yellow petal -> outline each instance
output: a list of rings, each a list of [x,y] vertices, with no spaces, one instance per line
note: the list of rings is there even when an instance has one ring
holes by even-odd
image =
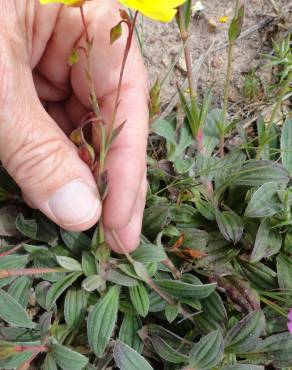
[[[48,4],[51,3],[57,3],[66,5],[70,6],[71,5],[80,5],[85,1],[81,0],[39,0],[42,5]]]
[[[226,15],[221,17],[220,16],[219,21],[221,23],[226,23],[228,19],[228,16]]]
[[[187,0],[158,0],[154,1],[152,0],[119,0],[120,3],[127,7],[131,8],[140,12],[144,15],[152,19],[157,20],[164,22],[170,22],[174,17],[176,13],[176,8],[184,3]]]

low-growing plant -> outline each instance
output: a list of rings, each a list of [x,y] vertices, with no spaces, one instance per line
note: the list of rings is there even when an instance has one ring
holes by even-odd
[[[177,113],[173,112],[163,120],[160,116],[159,80],[151,92],[151,144],[148,151],[148,193],[140,247],[129,255],[113,229],[112,234],[124,255],[111,253],[104,237],[102,222],[94,229],[82,234],[61,230],[37,211],[29,211],[23,206],[16,218],[11,214],[12,204],[19,203],[20,193],[17,187],[3,170],[0,177],[1,199],[6,205],[0,209],[4,235],[11,239],[0,249],[0,368],[22,370],[32,368],[48,370],[62,369],[81,370],[118,368],[122,370],[180,370],[261,370],[269,365],[282,370],[292,368],[292,340],[289,311],[292,304],[292,118],[288,113],[281,128],[275,119],[283,101],[290,90],[292,75],[291,43],[289,38],[274,46],[274,53],[270,59],[280,73],[272,114],[266,122],[260,114],[255,128],[257,140],[250,138],[242,128],[239,121],[228,115],[228,94],[231,75],[233,47],[241,32],[244,18],[244,7],[236,0],[235,13],[229,29],[228,67],[222,108],[212,108],[211,87],[202,99],[198,99],[193,80],[188,34],[192,1],[120,1],[137,11],[132,18],[122,9],[120,23],[112,29],[110,37],[112,44],[121,36],[122,24],[127,24],[128,38],[119,82],[120,86],[139,11],[150,17],[168,22],[176,14],[174,9],[178,6],[177,21],[183,44],[188,72],[189,88],[187,93],[179,89],[181,107],[184,113],[184,121],[179,126]],[[103,199],[107,196],[107,179],[104,163],[111,144],[126,123],[119,123],[118,129],[114,129],[119,103],[119,91],[116,98],[111,130],[107,136],[90,74],[91,37],[88,33],[82,7],[85,1],[68,0],[61,2],[80,7],[86,41],[85,49],[73,50],[69,63],[78,63],[78,53],[85,53],[88,64],[86,68],[90,90],[92,113],[84,119],[83,125],[70,136],[78,146],[80,154],[92,169],[99,165],[98,185]],[[83,127],[91,124],[100,140],[100,152],[96,153],[92,145],[85,138]],[[225,141],[230,133],[240,135],[241,146],[226,148]],[[159,154],[154,150],[157,142],[160,147]]]

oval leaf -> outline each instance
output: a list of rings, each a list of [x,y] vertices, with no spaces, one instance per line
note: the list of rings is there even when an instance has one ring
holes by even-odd
[[[269,224],[268,220],[264,219],[261,223],[257,233],[254,247],[252,253],[250,257],[250,262],[254,263],[259,261],[263,258],[269,257],[278,253],[281,248],[282,242],[282,238],[278,231],[272,228]]]
[[[114,328],[117,317],[119,302],[119,294],[120,290],[118,286],[114,286],[96,303],[89,315],[87,323],[87,331],[89,343],[91,348],[97,357],[102,357],[104,351],[107,345],[111,335]]]
[[[257,343],[257,340],[265,328],[266,324],[264,315],[262,311],[258,310],[250,313],[235,325],[227,334],[225,338],[225,348],[228,353],[243,353],[255,347]]]
[[[176,280],[159,279],[161,280],[155,280],[156,285],[167,293],[174,297],[179,299],[182,298],[193,298],[202,299],[207,297],[216,289],[216,284],[191,284]]]
[[[15,298],[11,297],[8,293],[1,289],[0,290],[0,317],[8,323],[15,325],[19,327],[30,328],[34,328],[36,325],[32,322],[24,308],[19,304]]]
[[[64,312],[65,320],[67,324],[70,328],[77,328],[80,324],[85,318],[86,308],[87,304],[87,300],[86,293],[81,289],[72,288],[68,290],[66,294],[64,306]]]
[[[246,217],[270,217],[272,216],[281,210],[281,205],[279,197],[277,195],[278,190],[279,192],[279,187],[277,183],[273,182],[269,182],[262,185],[253,195],[246,209],[245,214]]]
[[[115,344],[114,351],[113,350],[114,357],[116,364],[120,370],[153,370],[152,366],[138,353],[134,350],[122,342],[121,341],[117,340]]]
[[[46,305],[48,310],[50,310],[56,301],[62,294],[62,293],[74,283],[81,274],[82,273],[78,273],[72,272],[74,273],[69,274],[58,281],[51,286],[47,294],[46,299]]]
[[[122,342],[126,344],[139,353],[142,353],[143,347],[143,343],[138,334],[138,332],[142,327],[142,323],[139,317],[135,315],[130,315],[126,314],[124,317],[119,333],[119,338]]]
[[[224,343],[223,338],[219,330],[217,330],[201,338],[199,342],[195,344],[191,351],[189,360],[191,367],[207,370],[211,369],[217,365],[221,360],[223,356],[224,352]]]
[[[283,166],[287,169],[291,176],[292,174],[292,118],[288,118],[284,124],[282,132],[281,141],[281,150],[282,160]]]
[[[235,212],[230,211],[218,212],[220,211],[216,212],[216,220],[219,227],[221,233],[224,237],[227,240],[236,244],[240,241],[244,230],[244,226],[243,221]]]
[[[148,293],[145,287],[142,283],[138,282],[140,283],[136,286],[134,286],[129,288],[130,298],[132,303],[136,310],[138,314],[144,317],[148,314],[150,302]]]
[[[59,265],[65,269],[69,271],[82,271],[82,268],[80,263],[74,259],[69,257],[63,256],[56,256],[56,259]]]
[[[51,348],[52,352],[51,350],[52,355],[58,366],[65,370],[80,370],[84,368],[87,364],[88,363],[88,359],[84,356],[79,353],[57,343],[52,343]]]

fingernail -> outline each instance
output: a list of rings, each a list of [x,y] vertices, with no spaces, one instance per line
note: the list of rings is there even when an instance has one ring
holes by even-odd
[[[75,180],[68,183],[52,195],[48,202],[50,209],[58,221],[60,223],[65,226],[73,226],[88,222],[94,217],[97,211],[101,206],[97,191],[86,183],[80,180]]]

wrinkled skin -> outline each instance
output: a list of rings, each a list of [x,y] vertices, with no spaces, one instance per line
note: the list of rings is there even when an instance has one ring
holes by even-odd
[[[67,62],[73,47],[84,43],[83,30],[79,8],[72,8],[55,4],[41,6],[37,0],[0,0],[0,159],[5,167],[21,188],[28,204],[39,209],[55,222],[66,229],[76,231],[86,230],[97,222],[101,214],[101,209],[94,177],[87,166],[78,156],[76,149],[67,137],[89,110],[88,85],[84,71],[86,62],[82,56],[79,62],[71,69]],[[116,140],[108,155],[106,166],[109,176],[109,193],[104,205],[103,216],[107,239],[113,249],[119,252],[120,250],[111,236],[110,229],[116,229],[119,237],[129,252],[135,249],[139,240],[146,189],[146,145],[148,132],[147,79],[142,60],[137,46],[133,44],[125,72],[118,116],[116,122],[117,126],[126,119],[126,125]],[[109,124],[113,108],[127,32],[124,30],[122,38],[111,47],[109,43],[109,31],[119,20],[119,6],[115,0],[94,0],[87,3],[84,7],[89,32],[94,38],[91,63],[94,82],[104,120]],[[90,188],[91,194],[83,198],[75,188],[71,195],[72,203],[68,210],[68,193],[57,198],[53,196],[65,185],[76,180],[86,183]],[[52,211],[52,203],[58,212]]]

